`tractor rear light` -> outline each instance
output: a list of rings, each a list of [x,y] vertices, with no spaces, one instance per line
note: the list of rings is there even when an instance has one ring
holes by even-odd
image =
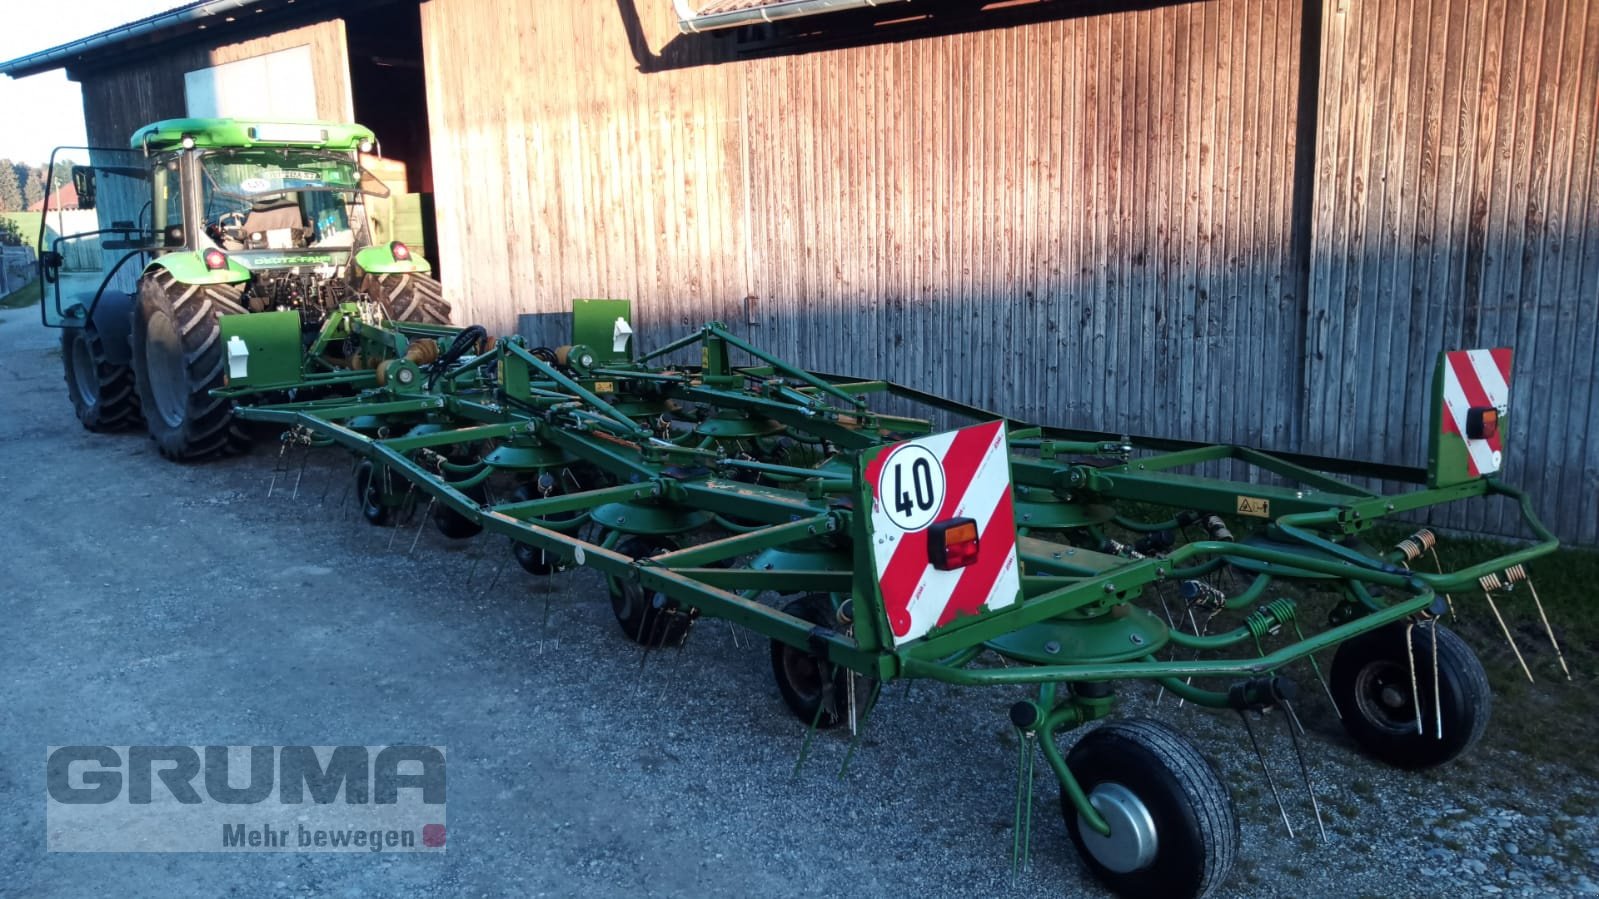
[[[207,269],[213,271],[224,270],[228,268],[228,262],[226,254],[222,251],[212,247],[204,252],[204,262]]]
[[[390,247],[392,257],[397,261],[408,261],[411,257],[411,253],[408,247],[401,241],[396,240],[391,242]]]
[[[1469,439],[1493,439],[1499,435],[1499,414],[1497,408],[1489,407],[1473,407],[1468,410],[1467,420],[1466,435]]]
[[[953,570],[969,566],[978,559],[979,537],[977,525],[974,519],[962,517],[935,522],[927,530],[929,561],[938,570]]]

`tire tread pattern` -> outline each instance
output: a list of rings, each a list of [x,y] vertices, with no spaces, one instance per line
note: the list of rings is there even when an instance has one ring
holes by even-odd
[[[150,414],[145,417],[151,434],[163,456],[182,461],[238,452],[248,447],[248,439],[232,418],[232,402],[209,395],[209,391],[222,386],[223,359],[217,315],[246,313],[240,301],[240,286],[183,284],[165,269],[156,269],[142,278],[139,300],[134,317],[134,360],[141,402]],[[184,352],[187,399],[183,424],[173,428],[161,415],[150,387],[147,324],[151,304],[165,305]]]

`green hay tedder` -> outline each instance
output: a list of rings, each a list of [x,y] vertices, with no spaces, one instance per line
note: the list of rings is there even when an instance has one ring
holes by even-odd
[[[335,446],[353,453],[353,491],[368,522],[394,528],[417,516],[456,540],[491,533],[535,576],[584,565],[601,572],[620,632],[647,652],[684,645],[702,619],[720,618],[768,637],[776,689],[805,730],[801,759],[817,731],[840,727],[859,739],[889,681],[918,679],[1018,691],[1009,714],[1020,748],[1013,864],[1028,853],[1034,759],[1040,754],[1059,783],[1066,831],[1091,872],[1121,895],[1208,895],[1226,881],[1240,837],[1228,787],[1187,736],[1147,717],[1098,722],[1063,753],[1062,736],[1114,714],[1121,686],[1143,682],[1182,701],[1255,719],[1272,710],[1298,742],[1295,677],[1327,692],[1351,738],[1376,759],[1410,769],[1444,764],[1472,747],[1487,725],[1492,700],[1477,656],[1439,622],[1453,604],[1502,594],[1526,579],[1525,563],[1557,547],[1523,495],[1498,480],[1511,365],[1508,350],[1447,352],[1437,364],[1429,467],[1405,469],[1029,425],[890,383],[821,374],[787,364],[715,323],[640,354],[625,300],[578,301],[570,346],[542,347],[436,322],[402,320],[382,290],[331,291],[316,303],[277,302],[243,315],[262,267],[280,249],[226,249],[222,266],[187,245],[156,258],[139,301],[133,359],[146,406],[171,411],[163,399],[281,432],[279,455]],[[1371,542],[1375,526],[1433,506],[1497,497],[1516,503],[1538,543],[1461,571],[1435,571],[1432,533],[1422,530],[1386,549]],[[187,317],[175,314],[172,283],[227,286],[233,299]],[[181,143],[181,127],[160,127],[156,172],[206,169]],[[203,327],[216,336],[176,357],[137,347]],[[197,198],[187,205],[183,240],[195,244],[209,209]],[[1361,477],[1409,485],[1394,493],[1367,488]],[[374,268],[358,250],[352,268],[386,273],[390,255]],[[207,217],[235,240],[252,229]],[[92,342],[93,311],[72,321]]]

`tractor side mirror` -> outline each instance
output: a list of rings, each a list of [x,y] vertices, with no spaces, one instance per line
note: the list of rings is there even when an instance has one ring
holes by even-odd
[[[96,172],[93,167],[85,165],[75,165],[72,170],[71,176],[78,200],[78,209],[95,209],[96,191]]]
[[[43,280],[47,283],[53,284],[57,282],[60,269],[64,261],[62,254],[53,250],[47,250],[40,254],[39,263]]]

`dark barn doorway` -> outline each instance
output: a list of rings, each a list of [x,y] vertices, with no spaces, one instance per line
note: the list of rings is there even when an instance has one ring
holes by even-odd
[[[436,221],[434,214],[430,135],[419,6],[412,0],[369,7],[345,19],[352,102],[356,121],[371,128],[377,134],[383,158],[395,164],[378,173],[393,190],[394,238],[419,246],[439,276]],[[401,164],[404,170],[403,180],[393,176]]]

